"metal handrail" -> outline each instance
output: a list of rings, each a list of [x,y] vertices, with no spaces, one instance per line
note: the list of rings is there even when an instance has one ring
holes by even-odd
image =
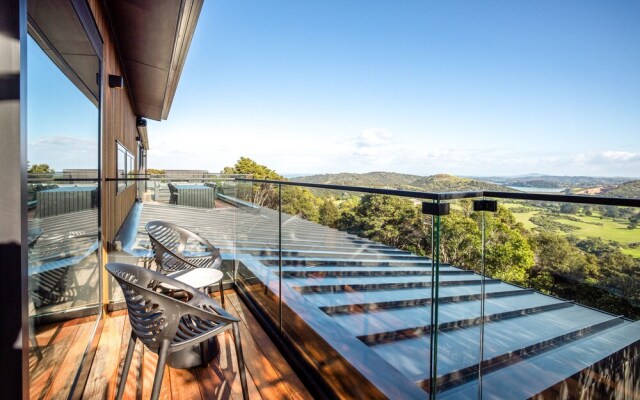
[[[566,195],[520,192],[479,191],[444,192],[440,193],[412,191],[404,190],[350,186],[327,184],[319,184],[288,181],[272,180],[263,180],[247,178],[235,178],[236,181],[242,181],[258,183],[283,185],[357,192],[423,199],[427,199],[439,201],[472,198],[486,197],[510,199],[573,203],[586,204],[619,206],[640,208],[640,199],[628,198],[593,196],[581,195]]]

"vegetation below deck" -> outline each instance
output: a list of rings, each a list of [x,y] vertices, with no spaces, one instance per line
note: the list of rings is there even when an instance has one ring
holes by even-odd
[[[498,213],[484,213],[485,242],[484,265],[482,265],[482,235],[483,219],[481,213],[473,212],[472,200],[452,201],[452,213],[441,219],[440,256],[442,262],[473,270],[488,276],[531,288],[613,313],[640,320],[640,227],[640,211],[632,208],[603,206],[578,206],[567,203],[500,201]],[[381,243],[428,257],[432,255],[432,218],[419,212],[420,202],[405,198],[328,190],[319,192],[296,186],[282,185],[282,212],[377,241]],[[222,173],[251,174],[255,179],[286,180],[282,176],[265,166],[243,157],[232,167],[226,167]],[[276,185],[254,183],[246,192],[247,200],[260,206],[278,209],[280,199]],[[440,190],[456,190],[445,186]]]

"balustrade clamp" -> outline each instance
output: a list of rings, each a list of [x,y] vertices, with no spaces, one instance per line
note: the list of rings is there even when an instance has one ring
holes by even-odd
[[[422,202],[422,214],[435,215],[442,216],[450,214],[450,203],[442,203]]]
[[[474,203],[474,211],[483,211],[496,212],[497,210],[497,201],[495,200],[474,200],[473,205]]]

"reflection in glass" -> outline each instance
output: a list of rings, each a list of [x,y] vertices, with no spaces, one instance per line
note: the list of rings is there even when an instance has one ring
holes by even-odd
[[[135,182],[136,175],[135,160],[133,154],[129,152],[127,152],[127,187],[133,185]]]
[[[116,141],[117,147],[117,162],[116,166],[117,170],[117,193],[121,193],[125,189],[135,183],[136,174],[135,159],[134,155],[124,146],[120,143]]]
[[[119,143],[117,143],[117,193],[122,192],[126,187],[126,168],[127,152],[125,148]]]
[[[55,395],[67,396],[91,334],[98,310],[100,287],[98,250],[99,246],[98,224],[99,204],[98,176],[99,160],[99,119],[98,100],[95,94],[100,91],[94,77],[99,71],[99,59],[84,46],[74,53],[67,42],[64,54],[58,53],[52,45],[61,43],[49,41],[47,53],[39,46],[45,41],[45,33],[30,26],[27,46],[28,68],[27,72],[28,86],[27,100],[29,172],[28,176],[29,310],[31,350],[29,364],[31,398],[42,398],[57,381],[65,388]],[[42,18],[41,10],[34,6],[33,14],[35,18]],[[60,69],[62,65],[66,66],[65,73]],[[62,369],[55,368],[62,364],[66,367]]]

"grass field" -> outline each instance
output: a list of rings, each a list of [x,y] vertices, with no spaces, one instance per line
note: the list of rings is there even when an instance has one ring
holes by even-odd
[[[516,221],[522,223],[526,229],[532,229],[536,227],[538,225],[536,225],[529,220],[534,216],[539,214],[539,211],[528,211],[530,212],[520,213],[514,213],[515,219],[516,217]]]
[[[531,211],[523,212],[513,212],[517,222],[521,222],[526,229],[532,229],[536,227],[536,225],[530,221],[532,217],[539,214],[540,210],[533,207],[527,207]],[[520,204],[508,203],[501,204],[512,211],[516,209],[524,207]]]
[[[618,242],[623,246],[622,251],[627,254],[640,259],[640,248],[633,249],[628,247],[629,243],[640,242],[640,227],[632,230],[627,229],[627,223],[614,220],[610,218],[601,218],[598,216],[594,216],[572,215],[580,221],[573,221],[559,217],[556,221],[579,228],[570,233],[579,238],[600,238],[604,240],[612,240]],[[522,223],[528,229],[532,229],[537,226],[529,220],[539,214],[541,210],[533,207],[527,207],[527,212],[513,212],[517,221]],[[506,203],[505,205],[508,209],[521,211],[522,204]]]

